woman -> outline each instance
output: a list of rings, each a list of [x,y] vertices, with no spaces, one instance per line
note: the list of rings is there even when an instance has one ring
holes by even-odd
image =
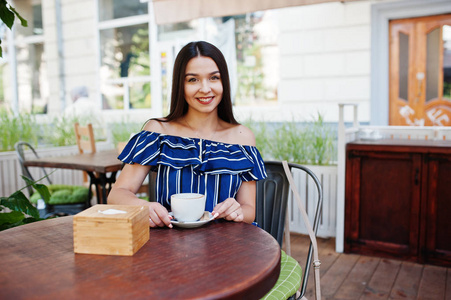
[[[131,139],[118,158],[126,163],[108,197],[108,203],[116,204],[144,205],[149,207],[150,227],[172,227],[168,210],[170,206],[170,196],[175,193],[188,192],[206,194],[206,210],[211,211],[214,218],[223,218],[230,221],[253,223],[255,216],[256,181],[265,178],[266,174],[261,156],[255,146],[255,138],[250,130],[236,121],[233,115],[228,71],[225,60],[219,49],[209,43],[200,41],[187,44],[178,54],[174,66],[170,114],[166,118],[148,120],[143,130]],[[134,196],[151,169],[157,172],[156,192],[157,202],[147,202]]]

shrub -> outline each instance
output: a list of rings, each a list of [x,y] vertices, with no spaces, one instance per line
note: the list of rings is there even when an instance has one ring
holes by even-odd
[[[74,125],[77,122],[83,125],[88,123],[92,123],[94,128],[94,134],[97,140],[101,140],[105,139],[105,135],[104,130],[100,121],[92,116],[84,117],[65,116],[49,118],[47,122],[38,123],[34,114],[22,113],[18,115],[14,115],[4,110],[0,110],[0,151],[12,151],[16,142],[21,141],[27,142],[36,147],[38,144],[52,146],[67,146],[76,144]]]
[[[256,144],[264,160],[286,160],[293,163],[317,165],[325,165],[334,164],[336,160],[336,137],[334,127],[325,123],[322,115],[318,113],[316,119],[312,122],[302,123],[291,121],[279,123],[255,122],[251,120],[244,122],[244,125],[248,126],[254,133],[256,140]]]
[[[31,144],[36,146],[38,142],[39,132],[34,115],[28,114],[22,114],[15,116],[5,110],[0,110],[0,150],[5,151],[10,151],[14,150],[14,144],[20,140],[29,142]]]
[[[113,142],[113,143],[117,148],[119,142],[127,142],[130,138],[132,134],[137,133],[140,131],[143,126],[143,123],[122,121],[123,122],[111,124],[110,126]]]

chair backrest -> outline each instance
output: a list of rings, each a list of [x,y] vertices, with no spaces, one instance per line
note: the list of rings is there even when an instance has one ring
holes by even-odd
[[[257,224],[263,229],[272,235],[282,248],[284,229],[288,199],[289,191],[289,183],[286,176],[281,162],[265,162],[267,177],[266,179],[257,181],[256,219]]]
[[[76,138],[76,140],[78,147],[80,153],[96,153],[96,148],[95,141],[92,124],[90,123],[85,126],[80,126],[79,123],[75,123],[74,126]]]
[[[34,181],[34,179],[29,170],[24,164],[26,160],[26,153],[27,147],[33,154],[35,158],[40,158],[35,150],[29,143],[25,142],[17,142],[14,146],[19,162],[22,171],[22,175]],[[46,171],[43,167],[41,169],[47,180],[49,184],[52,184],[51,180]],[[33,191],[32,187],[27,187],[30,195],[34,192]]]
[[[280,246],[282,246],[285,224],[286,212],[288,203],[289,189],[289,183],[281,161],[265,161],[265,165],[267,174],[267,178],[257,182],[256,217],[256,221],[260,227],[272,235],[278,242]],[[290,170],[296,169],[301,170],[307,174],[313,181],[317,190],[318,198],[316,205],[314,219],[312,225],[315,236],[319,226],[320,215],[322,207],[323,197],[322,187],[321,183],[315,174],[308,168],[298,164],[288,163]],[[309,249],[305,264],[301,286],[301,294],[299,298],[303,297],[306,291],[310,268],[312,264],[313,247],[310,241]]]

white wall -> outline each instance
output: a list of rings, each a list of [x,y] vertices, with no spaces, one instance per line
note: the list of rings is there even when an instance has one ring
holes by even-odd
[[[318,112],[322,113],[327,122],[338,122],[338,103],[359,103],[359,118],[362,123],[370,120],[370,50],[371,30],[370,26],[371,0],[362,0],[351,2],[337,2],[286,8],[273,11],[278,20],[278,54],[280,79],[278,90],[278,103],[270,105],[255,107],[237,107],[235,111],[239,120],[243,120],[251,116],[255,120],[278,121],[295,119],[301,121],[311,120]],[[69,103],[69,92],[75,85],[87,85],[92,95],[96,94],[98,87],[97,60],[96,1],[88,0],[60,0],[63,23],[62,29],[65,85],[65,102]],[[62,104],[60,100],[59,63],[58,59],[55,0],[42,0],[45,32],[45,47],[50,88],[50,98],[49,113],[56,113],[60,111]]]
[[[97,67],[96,55],[96,44],[95,35],[96,31],[95,22],[96,18],[95,13],[95,9],[96,1],[86,0],[61,0],[61,17],[63,24],[59,30],[61,30],[63,49],[62,53],[64,60],[63,66],[64,78],[64,95],[60,94],[63,88],[60,84],[59,78],[60,74],[60,63],[58,49],[58,40],[55,0],[42,0],[44,26],[45,30],[45,50],[47,62],[48,79],[50,83],[50,94],[49,113],[59,113],[62,108],[61,97],[63,96],[67,107],[70,103],[70,92],[72,88],[81,85],[86,85],[92,95],[96,89],[97,80],[96,65]]]
[[[370,41],[371,37],[370,18],[371,1],[357,1],[344,3],[339,2],[286,8],[277,10],[279,33],[279,41],[280,79],[278,92],[279,100],[277,105],[273,106],[254,108],[236,108],[237,115],[252,114],[252,119],[258,119],[279,121],[294,118],[301,121],[310,120],[320,111],[328,122],[338,122],[338,103],[359,103],[359,117],[361,122],[369,122],[370,110]]]
[[[95,92],[97,81],[96,39],[96,8],[95,10],[96,1],[88,0],[65,0],[62,9],[62,19],[64,20],[63,37],[65,61],[66,81],[66,101],[70,101],[70,93],[71,89],[77,86],[84,85],[88,87],[92,96]]]

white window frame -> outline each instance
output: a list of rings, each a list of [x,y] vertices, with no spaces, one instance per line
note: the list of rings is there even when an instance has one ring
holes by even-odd
[[[98,92],[97,97],[100,104],[102,100],[101,88],[102,83],[113,84],[122,84],[124,91],[124,108],[120,109],[102,110],[106,114],[115,114],[125,112],[129,114],[144,114],[150,117],[160,117],[162,113],[161,69],[160,57],[158,57],[157,40],[157,26],[154,21],[153,6],[149,0],[148,5],[148,14],[128,17],[103,21],[99,21],[99,0],[97,2],[95,16],[96,20],[96,52],[97,64]],[[100,77],[101,59],[100,30],[111,29],[136,25],[148,24],[149,28],[149,50],[150,68],[151,72],[149,76],[145,76],[108,79],[104,80]],[[129,105],[130,101],[129,94],[129,85],[135,82],[142,82],[145,81],[149,82],[150,86],[152,103],[151,108],[145,109],[130,109]]]

